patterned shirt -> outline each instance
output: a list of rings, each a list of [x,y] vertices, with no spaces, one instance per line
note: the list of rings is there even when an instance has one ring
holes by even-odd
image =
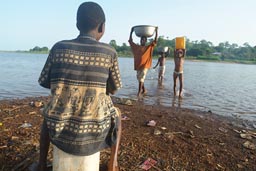
[[[52,143],[64,151],[71,154],[85,156],[90,155],[114,144],[116,140],[116,136],[118,117],[118,111],[113,105],[112,101],[108,93],[116,90],[121,87],[121,83],[117,55],[116,51],[109,45],[101,43],[90,37],[79,35],[76,39],[61,41],[55,44],[51,50],[48,57],[39,79],[39,84],[44,87],[51,89],[51,97],[43,112],[43,115],[46,121]]]

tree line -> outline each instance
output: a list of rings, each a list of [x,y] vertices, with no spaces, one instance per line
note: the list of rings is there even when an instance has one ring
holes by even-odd
[[[256,65],[256,46],[252,47],[248,43],[244,43],[243,46],[238,46],[238,44],[234,43],[229,43],[228,41],[219,43],[217,46],[214,46],[212,42],[205,40],[197,41],[192,41],[188,39],[186,39],[186,57],[190,59],[203,60],[226,61],[243,62],[247,61],[249,63],[255,63]],[[169,40],[168,38],[164,38],[164,36],[159,36],[157,46],[154,50],[152,55],[157,56],[157,48],[159,47],[168,46],[170,49],[170,57],[173,57],[173,53],[175,46],[175,39]],[[132,53],[130,47],[125,43],[124,43],[120,46],[117,45],[115,40],[112,40],[108,43],[113,47],[114,47],[119,55],[120,56],[132,56]]]
[[[35,46],[35,47],[29,50],[29,52],[33,52],[46,53],[44,52],[48,53],[49,51],[48,47],[43,47]]]
[[[235,43],[229,43],[228,41],[219,43],[217,46],[214,46],[212,42],[205,40],[197,41],[192,41],[187,38],[186,41],[186,58],[190,59],[201,60],[227,61],[230,61],[244,63],[252,63],[256,64],[256,46],[252,46],[247,43],[245,43],[241,46]],[[164,36],[159,36],[157,46],[154,50],[153,53],[154,56],[158,56],[157,50],[159,46],[160,47],[168,46],[170,49],[170,57],[173,57],[173,53],[175,46],[175,39],[164,38]],[[112,40],[108,43],[113,47],[114,47],[117,52],[119,56],[128,57],[133,56],[131,51],[130,46],[124,43],[120,46],[118,46],[115,40]],[[36,46],[28,51],[30,52],[41,53],[48,53],[49,49],[46,47],[40,47]]]

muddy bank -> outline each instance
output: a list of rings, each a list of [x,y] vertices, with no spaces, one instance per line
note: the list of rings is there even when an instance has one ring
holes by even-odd
[[[114,99],[115,104],[122,112],[123,119],[122,123],[123,131],[118,159],[120,166],[120,170],[127,171],[143,170],[140,167],[143,162],[149,158],[153,159],[156,162],[151,170],[175,171],[182,170],[242,170],[251,171],[256,170],[256,151],[255,147],[256,141],[256,130],[250,130],[242,127],[242,122],[214,115],[210,112],[203,112],[173,107],[169,107],[146,105],[136,101]],[[34,103],[39,102],[47,103],[48,97],[38,97],[13,100],[6,100],[0,101],[0,171],[19,170],[28,170],[29,165],[38,159],[39,138],[40,126],[42,119],[40,112],[40,103]],[[101,154],[101,171],[106,170],[106,164],[109,158],[110,150],[106,149]],[[147,126],[148,120],[155,124],[155,126]],[[49,165],[53,156],[49,154]]]

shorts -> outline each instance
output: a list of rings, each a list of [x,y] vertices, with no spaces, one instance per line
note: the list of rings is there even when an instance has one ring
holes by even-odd
[[[174,71],[174,74],[178,76],[182,74],[183,74],[183,70],[181,71],[177,72],[179,71]]]
[[[139,70],[137,70],[137,80],[140,82],[144,82],[145,80],[148,69],[146,67],[145,69]]]

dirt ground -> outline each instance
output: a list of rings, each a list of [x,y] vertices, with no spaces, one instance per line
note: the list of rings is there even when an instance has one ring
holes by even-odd
[[[121,109],[123,118],[122,129],[123,129],[118,159],[121,171],[142,171],[141,164],[149,158],[156,161],[149,170],[168,171],[208,171],[215,170],[236,171],[238,170],[251,171],[256,171],[256,151],[255,147],[256,141],[256,130],[249,130],[236,125],[237,121],[215,115],[210,112],[203,112],[173,107],[169,107],[145,105],[141,102],[137,102],[121,99],[114,98],[115,105]],[[42,118],[40,114],[40,102],[46,103],[48,97],[38,97],[13,100],[6,100],[0,101],[0,171],[27,171],[30,165],[38,159],[39,135]],[[101,171],[106,170],[106,165],[110,155],[110,150],[106,149],[101,154]],[[156,126],[147,126],[148,121],[156,121]],[[49,155],[49,166],[53,158]]]

